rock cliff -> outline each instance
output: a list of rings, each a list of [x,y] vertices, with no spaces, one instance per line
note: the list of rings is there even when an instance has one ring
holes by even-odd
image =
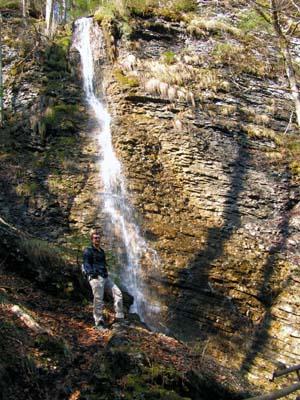
[[[299,141],[292,111],[293,107],[275,44],[262,34],[258,36],[243,31],[237,24],[238,13],[233,7],[231,16],[221,8],[217,17],[207,2],[199,2],[199,18],[174,18],[150,15],[137,16],[129,22],[132,28],[129,36],[121,35],[116,27],[95,20],[98,92],[105,98],[111,114],[114,145],[123,166],[129,195],[145,237],[161,258],[160,271],[148,269],[145,279],[161,303],[160,328],[194,345],[200,346],[203,352],[215,356],[223,364],[241,370],[257,384],[266,387],[268,379],[277,365],[299,363],[300,282],[299,269],[300,207],[299,176],[290,160],[291,146]],[[6,106],[9,123],[2,140],[1,174],[2,196],[0,206],[2,215],[12,223],[24,228],[33,234],[62,244],[83,245],[83,235],[95,222],[104,225],[105,219],[101,212],[101,188],[97,168],[99,156],[95,137],[90,133],[93,128],[93,116],[88,116],[81,89],[77,53],[65,45],[66,36],[70,41],[70,32],[62,32],[57,42],[44,46],[39,53],[30,52],[31,66],[19,72],[20,49],[4,40],[5,73],[7,77]],[[106,235],[106,245],[113,240]],[[98,43],[103,31],[104,40]],[[7,30],[12,20],[7,19]]]
[[[285,152],[283,142],[293,106],[289,98],[284,75],[276,70],[278,62],[272,44],[266,45],[263,55],[255,53],[255,37],[237,37],[237,33],[221,30],[216,34],[208,29],[200,32],[196,38],[189,33],[189,24],[165,21],[150,17],[146,19],[137,19],[132,41],[118,41],[118,58],[115,64],[102,71],[107,98],[113,117],[114,143],[123,165],[131,198],[146,236],[161,258],[161,268],[158,275],[155,271],[148,273],[149,284],[157,287],[156,295],[161,299],[161,325],[184,340],[202,343],[206,351],[222,359],[224,363],[247,371],[247,376],[257,383],[265,385],[272,372],[280,362],[290,365],[299,362],[299,195],[298,178],[294,175]],[[226,55],[217,53],[224,40],[239,53],[240,60],[228,62]]]

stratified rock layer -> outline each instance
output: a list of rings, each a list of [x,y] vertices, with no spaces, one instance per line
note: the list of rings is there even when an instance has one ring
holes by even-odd
[[[288,124],[292,103],[279,88],[283,78],[262,77],[241,71],[235,75],[228,66],[214,64],[212,48],[216,45],[217,38],[205,37],[195,40],[185,35],[182,26],[169,24],[169,34],[166,38],[155,27],[156,21],[139,21],[135,43],[119,43],[119,62],[111,74],[111,67],[104,72],[104,82],[113,119],[114,143],[123,165],[132,202],[139,214],[144,233],[161,258],[160,273],[149,277],[149,285],[157,286],[157,295],[161,300],[161,326],[187,341],[204,343],[205,351],[212,353],[227,364],[244,369],[255,382],[264,386],[279,362],[294,364],[299,361],[300,314],[299,303],[299,189],[287,163],[280,161],[280,143],[278,137]],[[186,74],[190,67],[195,70],[183,85],[186,98],[170,98],[171,78],[165,87],[164,73],[166,66],[163,60],[167,51],[176,56],[175,61]],[[203,75],[215,72],[216,88],[212,85],[202,89]],[[184,56],[185,46],[189,46],[188,57]],[[153,73],[160,63],[160,75]],[[151,37],[145,37],[146,30],[151,31]],[[177,84],[173,84],[178,95],[180,89]]]

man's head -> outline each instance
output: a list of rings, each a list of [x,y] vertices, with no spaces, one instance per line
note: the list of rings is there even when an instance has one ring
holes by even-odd
[[[96,229],[93,229],[91,232],[90,239],[91,237],[91,241],[93,245],[93,246],[97,248],[100,247],[100,237],[101,239],[100,231]]]

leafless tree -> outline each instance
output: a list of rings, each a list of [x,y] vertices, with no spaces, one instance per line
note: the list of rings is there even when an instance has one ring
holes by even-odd
[[[300,127],[300,95],[291,49],[291,43],[294,36],[300,33],[300,7],[299,0],[251,0],[251,2],[254,6],[256,10],[266,21],[272,25],[277,39],[280,50],[284,59],[285,69],[295,107],[298,126]]]

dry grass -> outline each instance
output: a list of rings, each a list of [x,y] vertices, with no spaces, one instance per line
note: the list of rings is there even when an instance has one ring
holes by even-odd
[[[269,76],[273,74],[273,66],[267,59],[259,58],[255,53],[255,49],[241,44],[225,43],[217,43],[213,51],[212,58],[214,63],[220,66],[227,66],[232,69],[237,73],[246,73],[261,77],[265,77]]]
[[[207,19],[196,17],[192,19],[188,24],[187,29],[188,33],[196,37],[200,37],[208,35],[208,34],[219,35],[223,36],[227,34],[236,38],[240,38],[244,35],[243,31],[235,27],[224,21],[216,19]]]
[[[243,127],[248,136],[252,138],[262,138],[269,139],[273,141],[278,145],[282,145],[283,143],[283,137],[277,132],[271,129],[253,124],[248,124]]]

